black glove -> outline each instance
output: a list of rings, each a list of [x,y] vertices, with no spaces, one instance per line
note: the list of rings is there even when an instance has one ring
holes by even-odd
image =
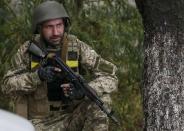
[[[44,67],[40,67],[38,70],[38,75],[40,79],[40,80],[45,81],[52,82],[54,80],[55,72],[55,67],[51,66],[48,66]]]
[[[66,84],[62,84],[61,86],[63,90],[65,96],[71,99],[77,99],[78,100],[83,98],[84,96],[84,94],[82,90],[78,89],[76,89],[72,83],[68,83]]]

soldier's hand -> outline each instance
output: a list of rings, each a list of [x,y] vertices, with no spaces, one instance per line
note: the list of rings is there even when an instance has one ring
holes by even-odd
[[[63,90],[65,96],[71,99],[82,99],[84,97],[84,93],[80,90],[77,90],[72,83],[65,83],[67,84],[62,84],[61,87]]]
[[[61,72],[61,69],[60,69],[56,67],[51,66],[48,66],[44,67],[40,67],[38,70],[38,75],[40,79],[40,80],[45,81],[52,82],[55,78],[55,73],[57,72]]]

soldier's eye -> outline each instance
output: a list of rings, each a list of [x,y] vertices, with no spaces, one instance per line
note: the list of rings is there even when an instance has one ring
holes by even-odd
[[[62,28],[63,26],[63,24],[61,23],[59,24],[57,24],[57,28]]]
[[[48,25],[44,28],[48,29],[52,29],[52,26],[50,25]]]

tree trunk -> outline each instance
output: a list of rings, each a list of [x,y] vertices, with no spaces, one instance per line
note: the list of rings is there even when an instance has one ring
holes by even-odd
[[[142,15],[145,33],[144,46],[144,66],[143,79],[142,94],[143,98],[144,120],[144,131],[161,131],[165,130],[174,131],[184,131],[184,11],[184,0],[136,0],[137,7]]]

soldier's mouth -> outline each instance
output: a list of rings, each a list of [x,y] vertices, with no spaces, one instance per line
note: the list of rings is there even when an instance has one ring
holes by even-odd
[[[55,38],[57,37],[53,38],[50,39],[53,41],[60,41],[62,39],[59,37]]]

